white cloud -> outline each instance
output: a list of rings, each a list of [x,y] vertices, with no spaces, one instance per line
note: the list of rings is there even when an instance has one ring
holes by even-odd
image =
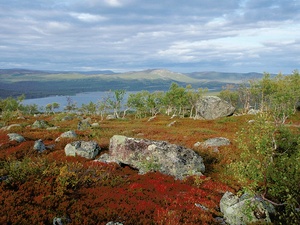
[[[70,13],[71,16],[81,21],[86,22],[98,22],[107,20],[107,18],[103,16],[91,14],[89,13],[77,13],[74,12]]]
[[[105,2],[109,5],[114,7],[118,7],[122,6],[122,5],[121,1],[117,0],[105,0]]]
[[[192,0],[184,2],[177,0],[148,1],[144,0],[61,0],[59,4],[54,0],[20,1],[0,1],[0,36],[1,50],[0,65],[23,65],[33,68],[40,65],[42,70],[44,65],[53,69],[91,68],[98,67],[126,69],[160,67],[165,67],[170,69],[183,67],[192,70],[201,70],[203,64],[213,70],[220,70],[233,68],[237,70],[253,70],[252,66],[256,65],[256,71],[277,69],[281,66],[289,72],[299,66],[300,58],[299,54],[300,20],[300,5],[295,1],[276,0],[275,5],[269,1],[249,0],[231,0],[219,2],[204,0]]]

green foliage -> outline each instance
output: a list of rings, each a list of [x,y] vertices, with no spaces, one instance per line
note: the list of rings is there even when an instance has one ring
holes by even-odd
[[[39,158],[34,160],[30,158],[24,158],[23,160],[19,161],[7,161],[2,163],[2,173],[0,176],[8,175],[8,179],[4,181],[8,184],[23,183],[25,182],[32,176],[38,179],[42,178],[45,175],[49,175],[49,174],[53,175],[57,174],[56,164],[55,163],[51,163],[48,161],[44,159],[39,159]]]
[[[267,114],[260,114],[255,118],[255,122],[246,128],[242,129],[237,135],[237,140],[238,146],[241,150],[240,158],[228,166],[229,171],[235,176],[242,186],[249,191],[253,193],[259,194],[264,198],[268,199],[275,205],[281,207],[277,216],[282,221],[295,221],[292,224],[299,219],[299,213],[296,212],[296,208],[299,208],[299,204],[300,196],[299,192],[300,172],[300,167],[299,163],[300,157],[300,136],[292,133],[287,129],[272,123],[272,117]]]
[[[113,110],[114,114],[114,115],[116,118],[120,118],[120,111],[122,107],[122,105],[126,92],[126,91],[122,89],[118,89],[113,92],[113,93],[110,91],[107,99],[106,100],[107,104],[109,109]]]
[[[82,104],[81,108],[78,110],[80,111],[87,115],[95,115],[97,111],[97,105],[95,103],[91,102],[87,103],[89,104]]]
[[[238,102],[239,96],[234,85],[228,84],[227,84],[219,94],[218,97],[219,97],[224,100],[228,102],[234,106],[235,108],[238,104]]]
[[[77,103],[73,101],[74,100],[70,97],[67,97],[67,104],[64,109],[65,111],[70,112],[76,110],[77,106]]]
[[[23,95],[20,96],[16,98],[10,97],[9,97],[5,99],[0,99],[0,113],[2,116],[2,118],[5,123],[12,119],[13,117],[17,115],[17,111],[18,113],[22,108],[22,104],[20,103],[24,100],[25,96]]]
[[[141,118],[149,115],[153,116],[160,112],[163,105],[164,96],[165,96],[164,92],[155,92],[151,93],[147,91],[142,91],[134,94],[130,94],[127,100],[127,106],[132,109],[135,110],[136,114],[136,118]]]

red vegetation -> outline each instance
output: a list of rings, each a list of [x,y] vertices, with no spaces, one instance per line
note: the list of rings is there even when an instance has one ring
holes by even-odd
[[[27,126],[19,133],[25,137],[26,141],[22,143],[12,142],[8,139],[7,132],[0,132],[0,159],[1,165],[0,172],[0,203],[2,207],[0,214],[0,224],[52,224],[53,218],[58,217],[68,218],[72,224],[105,224],[110,221],[117,221],[126,224],[160,224],[164,225],[189,224],[214,224],[214,217],[219,216],[219,201],[225,191],[232,189],[220,182],[218,171],[225,164],[229,162],[231,157],[236,154],[234,143],[230,147],[234,152],[224,148],[220,148],[221,155],[208,150],[196,149],[203,157],[207,167],[206,176],[198,177],[190,177],[182,181],[159,173],[148,173],[144,175],[140,175],[129,167],[121,167],[115,164],[105,164],[78,157],[66,157],[64,151],[64,145],[74,140],[63,139],[58,144],[54,141],[61,133],[76,127],[76,121],[71,121],[60,123],[47,118],[52,123],[61,127],[57,130],[33,129]],[[149,123],[144,119],[139,120],[109,121],[100,122],[100,128],[77,132],[79,140],[93,140],[98,142],[102,149],[108,151],[109,139],[115,134],[121,134],[134,137],[156,140],[164,140],[192,148],[197,141],[203,141],[208,138],[221,136],[233,139],[234,134],[241,123],[240,118],[206,121],[186,119],[178,119],[174,127],[166,127],[171,122],[168,117],[162,116]],[[33,150],[34,140],[42,139],[46,145],[56,144],[53,149],[40,153]]]

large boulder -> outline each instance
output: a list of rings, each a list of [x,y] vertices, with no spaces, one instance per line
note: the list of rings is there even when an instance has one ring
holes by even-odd
[[[232,115],[234,113],[235,109],[232,105],[227,102],[228,101],[223,100],[216,96],[205,96],[199,100],[196,106],[198,114],[197,113],[196,117],[205,119],[210,120],[228,116]]]
[[[232,225],[245,225],[250,223],[254,223],[258,222],[263,223],[271,223],[269,213],[273,213],[274,209],[270,204],[257,197],[252,197],[246,194],[241,196],[240,198],[230,192],[226,192],[223,196],[220,202],[220,209],[224,216],[226,223]]]
[[[110,154],[110,161],[118,161],[121,163],[129,165],[134,168],[138,169],[142,174],[151,171],[158,171],[164,174],[173,176],[177,179],[182,179],[187,176],[194,175],[201,175],[205,171],[205,167],[203,163],[203,159],[197,153],[190,149],[163,141],[153,141],[145,139],[140,139],[125,137],[126,136],[115,135],[110,140],[109,152]]]
[[[77,141],[70,143],[65,146],[65,154],[68,156],[76,156],[78,155],[84,157],[88,159],[94,159],[101,149],[99,145],[96,142],[92,141]]]

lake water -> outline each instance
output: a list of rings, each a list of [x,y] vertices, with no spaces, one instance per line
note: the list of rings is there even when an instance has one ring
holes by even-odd
[[[34,104],[38,105],[39,109],[42,110],[47,104],[57,102],[55,103],[59,103],[60,107],[57,111],[63,111],[64,107],[67,106],[68,101],[66,100],[69,98],[71,99],[73,103],[76,103],[77,107],[81,107],[82,104],[87,104],[91,102],[95,103],[96,104],[104,98],[108,96],[113,96],[114,94],[115,93],[103,92],[89,92],[87,93],[79,93],[75,95],[69,96],[53,96],[41,98],[31,99],[25,99],[22,103],[22,104],[27,105]],[[135,92],[126,92],[124,98],[125,101],[130,93],[137,93]]]

